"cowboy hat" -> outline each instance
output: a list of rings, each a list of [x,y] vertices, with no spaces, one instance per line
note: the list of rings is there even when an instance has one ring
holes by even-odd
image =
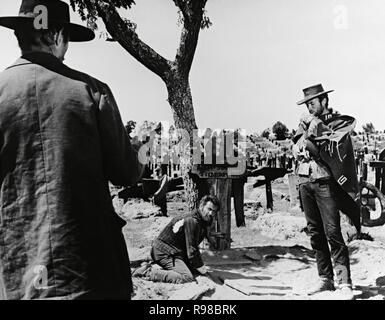
[[[330,92],[332,92],[335,90],[330,90],[326,91],[323,89],[322,84],[317,84],[304,89],[303,90],[305,98],[298,102],[297,101],[297,105],[300,105],[309,101],[317,97]]]
[[[6,27],[14,30],[22,28],[34,28],[34,19],[40,19],[42,13],[39,9],[43,6],[46,8],[48,25],[56,24],[61,25],[67,29],[69,33],[69,41],[77,42],[94,40],[95,36],[94,32],[90,29],[80,25],[76,24],[70,22],[70,12],[68,3],[58,0],[22,0],[18,16],[14,16],[0,17],[0,26]]]

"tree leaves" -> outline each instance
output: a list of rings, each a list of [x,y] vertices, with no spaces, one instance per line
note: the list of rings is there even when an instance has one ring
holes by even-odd
[[[99,16],[98,13],[98,8],[97,3],[103,3],[108,4],[117,8],[129,9],[135,4],[135,0],[70,0],[70,5],[73,10],[78,13],[82,20],[87,22],[88,27],[94,30],[97,30],[97,24],[96,22]],[[135,30],[136,26],[130,22],[126,25],[131,29]]]
[[[368,123],[367,123],[364,125],[362,127],[365,133],[369,133],[370,134],[375,133],[375,129],[373,124],[374,123],[370,122]]]
[[[210,19],[207,15],[207,13],[205,9],[203,12],[203,15],[201,23],[201,28],[202,30],[206,28],[209,28],[212,24],[211,20]]]
[[[286,139],[286,135],[288,131],[288,128],[282,122],[278,121],[273,125],[272,132],[276,135],[277,139],[278,140],[282,140]]]

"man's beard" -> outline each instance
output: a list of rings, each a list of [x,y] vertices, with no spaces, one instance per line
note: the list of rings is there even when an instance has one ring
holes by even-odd
[[[211,225],[213,221],[213,217],[209,216],[211,217],[208,217],[208,219],[206,221],[207,224],[210,225]]]

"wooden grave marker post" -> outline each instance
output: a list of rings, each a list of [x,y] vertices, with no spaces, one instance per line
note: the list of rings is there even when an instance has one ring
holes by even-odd
[[[210,229],[210,235],[216,238],[215,245],[210,244],[210,249],[221,250],[229,249],[231,241],[231,211],[232,179],[244,179],[244,175],[246,172],[246,159],[243,157],[238,158],[238,162],[234,165],[226,163],[227,156],[226,151],[226,142],[225,144],[226,135],[222,135],[221,137],[225,137],[222,144],[219,144],[219,149],[215,136],[209,145],[209,148],[212,148],[212,160],[211,164],[194,164],[191,172],[202,179],[206,179],[209,186],[209,194],[217,196],[220,202],[221,208],[214,222]]]
[[[228,173],[228,167],[222,167],[211,165],[194,165],[193,168],[192,173],[197,175],[202,179],[207,179],[209,187],[209,194],[217,196],[220,202],[221,208],[217,215],[217,219],[214,221],[209,233],[216,238],[216,244],[214,247],[210,244],[210,249],[221,250],[229,249],[231,241],[231,211],[232,179],[244,179],[244,176],[232,175]]]

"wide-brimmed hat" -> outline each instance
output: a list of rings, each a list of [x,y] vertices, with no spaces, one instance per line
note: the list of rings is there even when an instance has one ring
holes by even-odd
[[[323,89],[322,84],[318,84],[306,88],[304,89],[303,90],[305,98],[298,102],[297,101],[297,105],[300,105],[309,101],[317,97],[330,92],[332,92],[335,90],[330,90],[326,91]]]
[[[48,27],[55,25],[61,25],[67,29],[69,33],[69,40],[74,42],[89,41],[95,38],[94,32],[90,29],[81,25],[75,24],[70,22],[70,12],[68,3],[58,0],[22,0],[18,16],[14,16],[0,17],[0,25],[15,30],[22,28],[34,28],[35,19],[40,19],[41,12],[47,12],[47,17]],[[47,10],[41,11],[39,6],[44,6]]]

